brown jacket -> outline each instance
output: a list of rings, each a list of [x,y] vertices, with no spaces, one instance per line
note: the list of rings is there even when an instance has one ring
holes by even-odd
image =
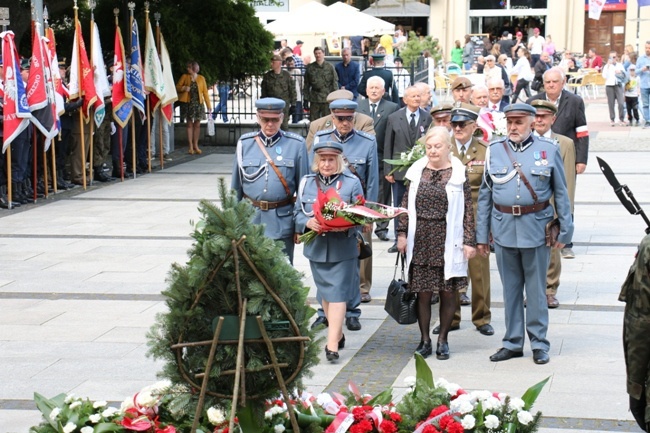
[[[198,87],[199,99],[201,104],[205,104],[209,112],[212,111],[212,108],[207,86],[205,79],[202,75],[198,74],[196,78],[196,82]],[[191,75],[187,74],[183,74],[179,80],[176,86],[177,91],[178,95],[178,101],[188,103],[190,100],[189,91],[183,91],[182,89],[186,86],[190,86],[192,81]]]

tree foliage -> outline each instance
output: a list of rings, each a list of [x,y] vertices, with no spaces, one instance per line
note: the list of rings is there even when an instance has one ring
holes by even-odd
[[[422,56],[425,51],[428,51],[433,59],[434,59],[436,64],[441,60],[441,51],[438,39],[430,36],[426,36],[421,40],[412,30],[409,34],[408,40],[406,46],[400,50],[400,56],[402,57],[405,67],[417,62],[419,57]]]

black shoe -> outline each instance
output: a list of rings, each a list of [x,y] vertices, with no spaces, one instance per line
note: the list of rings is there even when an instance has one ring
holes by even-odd
[[[436,358],[440,360],[445,360],[449,359],[449,350],[448,343],[446,342],[439,343],[441,342],[437,343]]]
[[[356,317],[350,317],[346,318],[346,326],[348,330],[353,331],[357,331],[361,330],[362,327],[358,318]]]
[[[390,240],[386,233],[382,232],[377,233],[376,231],[376,236],[382,241],[388,241]]]
[[[339,350],[344,348],[345,346],[345,336],[343,333],[342,336],[338,343],[338,348]]]
[[[440,325],[437,326],[433,328],[432,334],[436,335],[440,334]],[[451,325],[449,331],[453,331],[458,330],[460,329],[460,325]]]
[[[396,243],[394,244],[392,244],[394,245],[390,247],[387,251],[389,253],[397,253],[398,251]]]
[[[494,331],[493,327],[489,324],[485,324],[478,327],[477,328],[478,331],[482,334],[488,336],[494,335]]]
[[[339,359],[339,353],[334,351],[330,351],[326,346],[325,349],[326,359],[331,362],[332,362]]]
[[[100,167],[96,167],[94,171],[94,180],[96,180],[100,182],[109,182],[113,180],[115,180],[114,179],[106,174]]]
[[[545,364],[549,362],[550,360],[550,356],[549,358],[548,352],[542,349],[533,349],[533,359],[536,364]]]
[[[490,361],[494,362],[498,362],[508,360],[512,358],[516,358],[523,357],[523,351],[512,351],[505,348],[501,348],[494,354],[490,356]]]
[[[314,329],[322,325],[325,327],[328,327],[328,321],[326,317],[325,316],[321,316],[317,318],[311,326],[311,329]]]
[[[433,353],[432,349],[432,345],[431,341],[426,342],[422,341],[421,341],[419,345],[417,347],[414,353],[420,354],[423,358],[427,358],[429,356]]]
[[[439,303],[440,299],[439,295],[438,294],[434,294],[431,299],[431,305],[435,305],[435,304]]]
[[[361,303],[368,303],[372,301],[371,295],[367,293],[365,293],[361,295]]]
[[[471,301],[467,295],[466,293],[461,293],[460,296],[460,305],[462,306],[466,306],[471,305]]]

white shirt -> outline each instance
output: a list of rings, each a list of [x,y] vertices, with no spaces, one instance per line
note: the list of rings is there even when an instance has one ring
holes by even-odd
[[[410,123],[412,117],[410,116],[413,114],[415,114],[415,118],[414,118],[416,126],[419,122],[419,109],[412,113],[408,107],[406,107],[406,111],[407,123],[411,124]]]
[[[542,53],[544,44],[545,44],[545,38],[540,35],[536,36],[534,36],[530,38],[529,37],[529,41],[530,53],[533,54],[538,55]]]
[[[605,86],[616,86],[616,78],[615,74],[625,70],[621,62],[617,63],[611,64],[607,63],[603,66],[602,73],[603,78],[605,78]]]

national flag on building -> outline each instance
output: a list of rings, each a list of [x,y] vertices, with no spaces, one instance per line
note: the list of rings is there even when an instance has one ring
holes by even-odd
[[[75,31],[71,63],[69,87],[70,99],[83,98],[82,110],[84,119],[87,123],[90,116],[90,110],[96,102],[98,97],[96,91],[94,83],[94,74],[90,65],[85,44],[83,40],[80,23],[77,20]]]
[[[133,106],[140,111],[142,120],[146,119],[145,104],[145,98],[142,74],[142,68],[137,21],[134,19],[132,24],[131,35],[131,53],[130,57],[131,63],[128,73],[131,87]]]
[[[58,129],[55,120],[56,115],[54,94],[50,77],[49,60],[44,54],[44,42],[36,30],[32,39],[32,54],[26,91],[28,104],[32,115],[31,121],[44,136],[44,150],[49,149],[51,141],[58,133]]]
[[[91,48],[92,64],[94,71],[94,83],[97,95],[97,100],[94,105],[95,109],[94,118],[97,128],[101,124],[105,116],[105,107],[104,98],[111,95],[111,91],[107,76],[106,67],[104,61],[99,35],[98,25],[93,21],[93,38]]]
[[[27,100],[26,92],[22,78],[20,76],[20,60],[14,42],[14,33],[11,31],[7,31],[0,34],[2,41],[2,51],[4,71],[3,126],[3,136],[2,153],[8,148],[12,142],[29,124],[29,119],[32,117]]]
[[[129,120],[133,110],[131,88],[128,75],[125,71],[125,56],[123,43],[119,26],[116,27],[114,50],[113,81],[112,92],[113,118],[122,128],[126,126]]]
[[[174,79],[172,74],[172,70],[170,58],[163,36],[161,34],[161,56],[163,72],[163,77],[165,84],[165,94],[161,101],[162,107],[162,114],[170,125],[172,123],[173,113],[173,104],[178,98]]]

